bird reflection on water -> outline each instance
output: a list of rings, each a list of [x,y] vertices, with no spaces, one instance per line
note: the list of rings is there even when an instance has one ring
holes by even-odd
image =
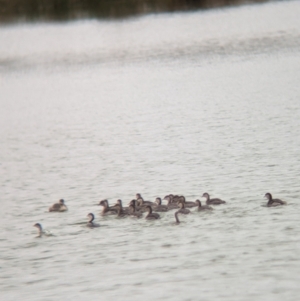
[[[62,0],[58,1],[54,0],[47,0],[47,5],[42,1],[38,2],[34,0],[2,0],[3,7],[0,11],[0,22],[7,22],[18,19],[30,21],[34,21],[38,20],[57,21],[87,18],[98,18],[102,19],[115,18],[123,18],[137,15],[139,16],[145,14],[163,12],[186,11],[213,8],[246,3],[253,2],[264,2],[264,0],[209,0],[211,1],[203,0],[196,1],[180,0],[175,1],[161,0],[139,0],[141,1],[131,0],[120,1],[114,0],[107,1],[95,0],[72,0],[74,1]]]

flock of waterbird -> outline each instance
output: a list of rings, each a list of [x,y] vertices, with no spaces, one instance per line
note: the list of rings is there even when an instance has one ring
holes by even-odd
[[[100,213],[102,215],[114,215],[119,218],[127,217],[142,218],[144,213],[146,213],[145,220],[156,220],[160,218],[159,212],[164,212],[177,209],[174,215],[176,224],[180,223],[178,215],[181,214],[190,214],[191,212],[188,208],[196,207],[196,211],[213,210],[212,206],[224,204],[227,202],[218,198],[211,198],[207,192],[202,195],[206,200],[206,205],[202,205],[201,201],[198,198],[195,202],[190,201],[186,201],[185,197],[181,195],[176,195],[170,194],[165,196],[163,199],[167,201],[166,205],[162,204],[162,198],[157,197],[154,202],[144,200],[141,194],[137,193],[135,199],[131,200],[128,207],[123,207],[122,200],[118,199],[115,205],[111,206],[110,207],[107,199],[100,201],[98,205],[103,207]],[[49,207],[49,212],[63,212],[68,210],[63,199],[58,202]],[[266,206],[271,207],[284,205],[287,203],[279,199],[273,199],[271,193],[266,193],[265,196],[268,200]],[[100,225],[94,222],[95,217],[93,213],[89,213],[87,216],[88,218],[87,227],[92,228],[99,227]],[[33,226],[38,229],[39,237],[43,235],[49,236],[53,234],[49,232],[45,231],[40,223],[37,223]]]

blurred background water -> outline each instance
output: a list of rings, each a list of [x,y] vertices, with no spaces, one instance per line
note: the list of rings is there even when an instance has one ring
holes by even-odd
[[[240,6],[212,10],[155,14],[116,20],[84,19],[65,22],[3,23],[0,29],[0,135],[1,197],[0,300],[66,300],[95,298],[121,300],[161,299],[170,300],[299,300],[299,194],[300,60],[300,2],[290,1]],[[179,216],[183,223],[174,227],[174,211],[161,214],[162,218],[155,222],[99,216],[98,202],[106,197],[112,204],[120,197],[126,205],[138,191],[148,200],[171,193],[184,194],[189,201],[199,198],[206,191],[227,201],[226,205],[218,207],[211,213],[194,213],[189,216]],[[288,205],[280,208],[265,208],[263,196],[267,191],[287,201]],[[63,197],[70,211],[59,214],[47,212],[49,206]],[[86,214],[93,211],[102,227],[92,230],[85,227]],[[36,238],[36,229],[31,226],[38,221],[56,236]]]

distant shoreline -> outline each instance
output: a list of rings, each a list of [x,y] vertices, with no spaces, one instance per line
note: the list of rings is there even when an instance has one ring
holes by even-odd
[[[213,8],[263,2],[267,0],[177,0],[0,0],[0,23],[18,22],[55,21],[65,21],[89,18],[108,19],[113,19],[124,18],[152,13],[184,11]]]

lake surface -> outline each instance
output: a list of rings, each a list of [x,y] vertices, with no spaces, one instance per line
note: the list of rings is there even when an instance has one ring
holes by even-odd
[[[90,299],[111,300],[298,300],[300,292],[300,226],[299,222],[300,130],[300,1],[261,4],[200,12],[151,15],[120,21],[105,21],[87,20],[65,23],[18,24],[0,27],[0,163],[1,197],[0,300],[86,300]],[[126,205],[138,191],[148,200],[171,193],[185,195],[189,202],[201,197],[205,191],[228,202],[209,213],[194,213],[188,216],[180,216],[181,224],[174,226],[174,211],[163,213],[157,222],[100,216],[99,200],[106,198],[113,204],[120,197]],[[265,192],[287,201],[287,206],[266,208]],[[70,210],[65,213],[48,213],[48,207],[63,197]],[[38,238],[34,225],[38,221],[56,236]],[[88,212],[93,212],[102,227],[95,229],[85,227]]]

